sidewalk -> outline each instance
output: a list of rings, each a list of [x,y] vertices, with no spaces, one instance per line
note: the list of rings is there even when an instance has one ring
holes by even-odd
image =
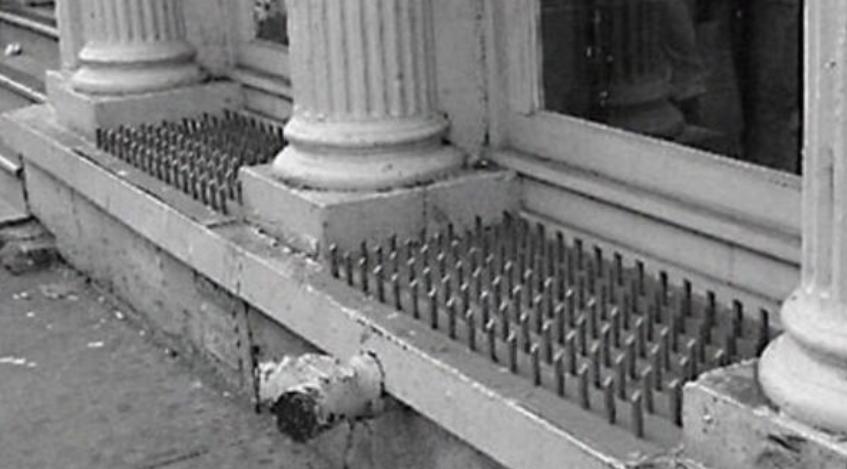
[[[116,310],[85,283],[85,279],[63,265],[44,271],[15,277],[0,267],[0,469],[195,468],[324,468],[325,462],[305,448],[293,445],[278,434],[271,419],[257,416],[249,406],[206,384],[185,363],[149,341],[146,333],[127,322],[125,314]]]

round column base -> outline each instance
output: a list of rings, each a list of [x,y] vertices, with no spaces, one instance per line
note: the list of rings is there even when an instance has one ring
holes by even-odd
[[[331,152],[321,153],[312,148],[302,149],[295,144],[290,144],[276,158],[272,166],[274,174],[280,179],[292,185],[318,189],[345,191],[364,191],[383,190],[427,182],[447,174],[461,167],[464,161],[464,155],[455,147],[438,145],[421,148],[399,148],[394,151],[375,150],[371,151],[364,150],[353,154]]]
[[[759,380],[764,392],[780,410],[800,421],[804,422],[824,430],[835,432],[847,432],[847,364],[836,361],[829,361],[822,357],[818,357],[802,346],[788,334],[784,334],[768,345],[759,363]]]
[[[199,82],[203,76],[201,70],[194,62],[182,63],[145,64],[134,66],[125,66],[115,65],[111,66],[84,64],[71,78],[71,85],[75,91],[89,94],[110,95],[125,95],[161,91],[181,86],[193,84]]]

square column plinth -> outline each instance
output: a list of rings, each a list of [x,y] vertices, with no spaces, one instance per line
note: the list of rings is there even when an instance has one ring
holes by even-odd
[[[219,113],[225,109],[236,110],[242,108],[243,94],[239,84],[227,81],[212,82],[182,86],[162,91],[122,95],[91,95],[75,91],[64,74],[57,71],[47,71],[47,90],[50,101],[56,112],[60,123],[88,139],[94,140],[98,128],[109,128],[121,125],[133,125],[158,123],[164,120],[178,120],[207,113]]]
[[[789,468],[844,469],[847,465],[847,436],[821,431],[776,411],[762,393],[755,375],[756,360],[706,373],[698,381],[687,384],[684,391],[684,436],[686,456],[713,469],[764,468]]]
[[[517,178],[513,172],[499,169],[466,170],[445,179],[422,185],[377,192],[340,192],[297,188],[286,184],[273,177],[270,165],[243,168],[240,173],[246,217],[270,233],[280,237],[298,249],[314,254],[334,244],[341,250],[355,250],[362,241],[382,240],[396,234],[400,240],[418,236],[422,229],[441,227],[451,222],[458,229],[473,226],[477,216],[485,223],[500,219],[504,211],[516,212],[520,204]]]

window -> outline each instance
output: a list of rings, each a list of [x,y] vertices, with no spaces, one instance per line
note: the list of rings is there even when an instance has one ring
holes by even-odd
[[[288,45],[287,22],[287,13],[285,4],[285,0],[255,0],[254,5],[253,20],[254,18],[255,35],[258,40],[266,41],[286,46]]]
[[[235,9],[236,27],[238,39],[237,57],[238,65],[263,73],[285,77],[289,77],[288,53],[287,14],[284,0],[241,0],[233,3]]]
[[[543,108],[674,142],[745,161],[795,173],[800,171],[800,124],[801,118],[800,50],[801,0],[540,0],[541,91]]]
[[[292,112],[289,65],[287,20],[288,16],[285,0],[238,0],[231,3],[233,7],[234,26],[238,40],[236,50],[237,65],[232,73],[233,78],[244,84],[246,108],[263,116],[279,120],[286,120]]]
[[[717,11],[697,10],[698,49],[717,40],[747,41],[732,49],[711,49],[716,58],[706,60],[706,93],[737,94],[735,117],[744,127],[725,126],[735,138],[709,138],[690,143],[678,140],[667,123],[685,116],[684,104],[671,100],[667,82],[652,89],[644,86],[633,96],[664,96],[665,101],[642,109],[649,115],[663,116],[669,105],[672,119],[638,119],[611,106],[616,103],[610,90],[609,67],[616,66],[614,59],[601,62],[603,47],[612,50],[612,40],[625,33],[647,35],[634,14],[627,17],[632,28],[603,29],[604,16],[611,18],[614,9],[640,3],[658,4],[659,0],[492,0],[488,13],[490,73],[492,159],[526,176],[526,203],[545,212],[558,211],[557,220],[644,252],[659,255],[717,278],[729,278],[725,273],[744,264],[737,260],[743,255],[764,265],[773,260],[783,267],[799,260],[801,217],[801,180],[791,168],[756,162],[749,155],[750,141],[772,137],[771,146],[786,147],[779,139],[792,142],[788,159],[797,165],[800,134],[800,65],[790,65],[801,49],[799,0],[696,0],[691,3],[709,6],[730,5],[734,8],[721,20],[732,36],[718,32]],[[757,93],[765,91],[761,84],[776,73],[771,63],[789,63],[780,67],[792,76],[768,92],[782,98],[793,93],[777,125],[794,130],[794,135],[772,131],[752,135]],[[734,93],[708,84],[721,78],[715,70],[729,69],[707,65],[718,58],[735,66]],[[648,228],[656,233],[671,230],[690,242],[685,250],[657,246],[659,237],[644,239]],[[700,113],[715,112],[721,118],[710,121],[722,125],[733,115],[721,106],[700,104]],[[698,247],[704,243],[722,246],[722,257],[697,256]],[[620,229],[621,222],[644,227],[641,231]],[[710,123],[700,134],[714,137],[717,131]],[[774,53],[772,62],[752,50]],[[607,210],[607,218],[593,215],[600,209]],[[631,50],[618,46],[619,57]],[[649,62],[661,59],[651,55],[643,55]],[[607,9],[596,14],[597,4]]]

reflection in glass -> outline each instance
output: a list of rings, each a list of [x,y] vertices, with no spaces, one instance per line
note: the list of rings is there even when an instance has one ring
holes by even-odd
[[[544,103],[546,109],[601,122],[623,129],[673,141],[782,170],[799,172],[801,117],[800,48],[801,0],[541,0],[541,29]]]
[[[287,22],[287,12],[285,4],[285,0],[253,0],[253,15],[256,31],[256,38],[258,39],[285,45],[288,45]]]

